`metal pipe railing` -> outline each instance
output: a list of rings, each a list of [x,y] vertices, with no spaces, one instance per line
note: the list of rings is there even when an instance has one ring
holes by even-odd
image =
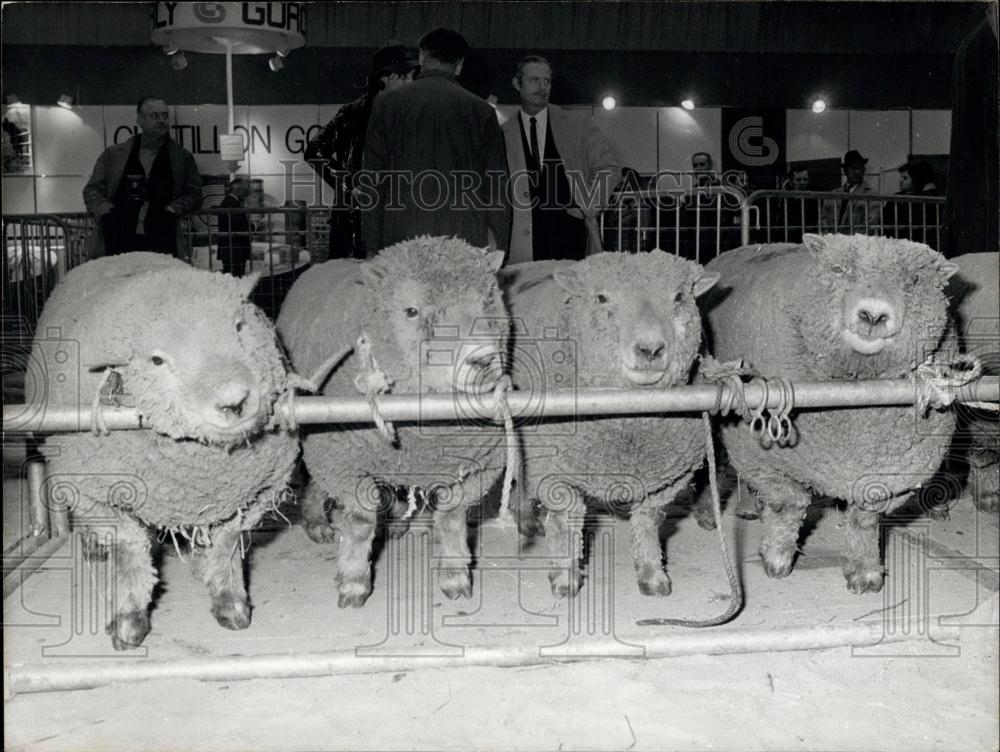
[[[712,411],[729,402],[731,395],[756,408],[776,408],[782,406],[784,398],[780,390],[768,387],[756,380],[742,385],[742,395],[733,395],[729,385],[690,385],[664,389],[599,389],[557,390],[544,393],[512,391],[506,395],[513,419]],[[917,404],[920,397],[919,385],[908,379],[832,382],[801,382],[792,384],[795,409],[877,406],[901,406]],[[375,400],[381,415],[389,421],[462,421],[494,418],[492,393],[482,395],[436,394],[383,395]],[[24,405],[4,405],[4,432],[69,432],[88,429],[90,407],[55,407],[42,411],[26,411]],[[367,397],[302,397],[294,400],[294,421],[301,424],[344,423],[369,423],[373,419]],[[958,402],[1000,402],[1000,376],[984,376],[963,386],[948,389]],[[142,428],[136,408],[104,407],[102,413],[108,429],[137,429]]]

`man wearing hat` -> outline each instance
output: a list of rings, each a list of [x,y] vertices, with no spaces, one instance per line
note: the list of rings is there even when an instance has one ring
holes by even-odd
[[[846,200],[825,201],[822,216],[822,230],[830,232],[836,231],[845,234],[875,234],[881,224],[881,204],[873,201],[852,201]],[[845,176],[845,184],[831,192],[846,193],[875,193],[864,181],[867,159],[862,156],[859,151],[851,149],[845,153],[842,162],[842,170]]]
[[[418,66],[418,59],[415,53],[400,42],[393,40],[385,44],[374,54],[364,94],[342,106],[320,133],[310,140],[305,152],[305,160],[326,182],[334,191],[334,209],[330,217],[329,258],[348,257],[365,258],[361,232],[361,216],[352,199],[355,176],[361,168],[367,128],[374,99],[382,91],[391,91],[412,81]]]

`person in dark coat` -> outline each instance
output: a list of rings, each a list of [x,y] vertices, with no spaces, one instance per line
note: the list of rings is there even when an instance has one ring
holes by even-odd
[[[221,263],[223,272],[238,277],[245,276],[247,264],[251,256],[251,239],[249,218],[246,213],[236,212],[218,215],[218,233],[217,258]],[[219,206],[222,209],[242,209],[244,201],[251,191],[250,182],[244,177],[235,177],[228,185],[226,194]]]
[[[356,176],[361,168],[367,129],[375,97],[382,91],[391,91],[412,81],[418,65],[417,55],[399,41],[389,41],[374,54],[364,94],[342,106],[324,128],[308,144],[305,153],[305,160],[334,191],[334,207],[330,219],[329,244],[329,258],[365,258],[361,227],[361,214],[353,200],[352,193]]]
[[[473,246],[487,247],[492,239],[495,248],[508,249],[511,218],[506,190],[507,172],[503,138],[495,111],[486,101],[463,88],[457,81],[468,47],[464,38],[456,31],[439,27],[421,38],[419,58],[421,71],[414,83],[380,95],[373,104],[365,147],[359,199],[368,256],[394,243],[423,234],[461,237]]]
[[[193,155],[169,137],[170,119],[168,104],[160,97],[145,97],[137,104],[137,123],[142,132],[123,143],[111,145],[101,154],[83,191],[84,203],[97,222],[103,235],[104,251],[107,255],[143,250],[177,255],[177,223],[180,216],[197,210],[202,204],[201,178]]]

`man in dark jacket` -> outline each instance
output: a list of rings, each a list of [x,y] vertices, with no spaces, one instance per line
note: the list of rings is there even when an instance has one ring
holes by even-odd
[[[468,46],[462,35],[452,30],[441,28],[429,32],[420,40],[420,74],[413,83],[375,98],[364,152],[364,168],[359,177],[365,243],[369,257],[388,245],[422,234],[458,236],[475,246],[486,247],[492,241],[497,249],[508,249],[511,219],[506,191],[507,172],[503,138],[495,111],[487,102],[463,88],[457,81]]]
[[[412,81],[418,63],[416,54],[398,41],[389,41],[374,54],[365,94],[343,105],[320,133],[310,140],[305,152],[305,160],[334,191],[334,208],[330,216],[329,258],[365,258],[361,230],[361,216],[352,198],[355,177],[361,168],[367,129],[374,99],[382,91],[391,91]]]
[[[247,263],[251,256],[251,240],[249,219],[246,213],[236,212],[218,215],[218,232],[217,257],[222,265],[222,271],[237,277],[245,276]],[[220,205],[219,209],[237,209],[243,207],[243,203],[251,190],[249,181],[244,177],[235,177],[229,184],[227,192]]]
[[[177,255],[177,221],[179,216],[197,210],[202,204],[201,179],[193,155],[169,138],[169,108],[161,97],[145,97],[137,104],[137,123],[142,133],[125,142],[108,147],[98,158],[91,176],[82,193],[87,209],[95,218],[103,235],[106,255],[111,255],[132,251],[144,250]]]

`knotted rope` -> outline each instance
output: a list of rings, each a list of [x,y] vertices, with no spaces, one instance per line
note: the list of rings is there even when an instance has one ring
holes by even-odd
[[[108,367],[104,371],[95,392],[91,407],[90,428],[93,434],[98,436],[110,434],[110,430],[107,426],[101,407],[102,403],[119,404],[115,396],[120,393],[121,386],[123,379],[121,373],[112,367]]]
[[[520,464],[517,437],[514,431],[513,419],[507,398],[507,394],[512,388],[511,378],[505,374],[498,381],[493,392],[495,414],[499,420],[503,420],[506,443],[506,463],[503,483],[499,516],[502,521],[508,522],[512,521],[509,506],[515,475],[518,471]]]
[[[920,416],[925,416],[930,408],[940,410],[951,405],[956,399],[955,388],[963,386],[979,378],[983,369],[981,361],[975,356],[970,354],[960,354],[949,362],[939,362],[933,355],[916,369],[915,380],[918,390],[918,408]]]
[[[399,444],[394,425],[383,418],[376,402],[376,397],[391,390],[393,382],[380,367],[375,357],[369,340],[363,332],[357,339],[355,350],[359,357],[360,361],[359,365],[360,371],[354,382],[356,388],[366,396],[369,408],[378,431],[387,444],[394,446]]]

